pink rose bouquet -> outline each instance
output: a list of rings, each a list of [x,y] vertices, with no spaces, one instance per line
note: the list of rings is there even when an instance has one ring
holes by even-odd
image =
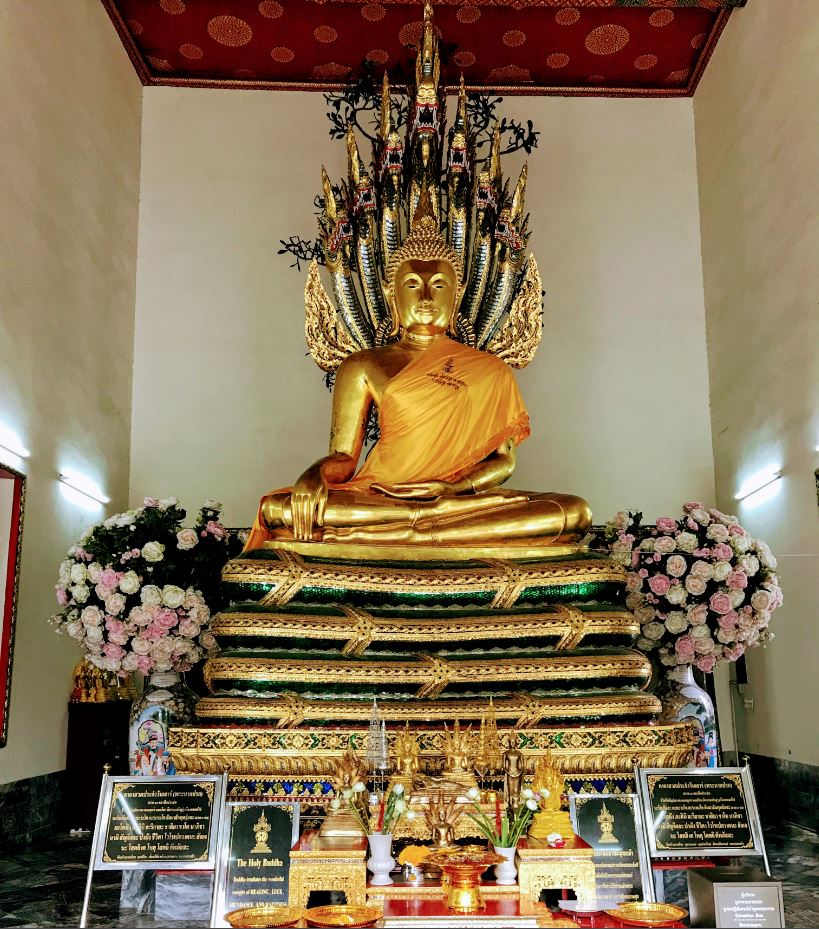
[[[670,666],[692,664],[705,673],[712,672],[719,662],[735,661],[749,648],[771,640],[769,624],[772,612],[782,603],[782,593],[775,570],[776,560],[766,543],[752,538],[735,518],[698,502],[685,503],[681,518],[660,517],[653,526],[643,526],[641,513],[620,513],[606,526],[605,543],[612,558],[628,568],[626,604],[642,625],[636,647],[657,654],[663,665]]]
[[[115,515],[86,530],[60,566],[56,595],[60,610],[49,620],[56,630],[76,639],[94,665],[123,677],[132,672],[187,671],[217,647],[209,628],[211,612],[222,608],[221,569],[242,543],[219,522],[220,504],[206,500],[192,529],[181,527],[186,514],[174,496],[166,499],[146,498],[142,507]]]

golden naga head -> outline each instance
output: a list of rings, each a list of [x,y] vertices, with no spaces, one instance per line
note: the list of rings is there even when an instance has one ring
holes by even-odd
[[[421,46],[416,62],[415,74],[416,82],[415,119],[414,131],[424,133],[436,133],[439,127],[439,102],[438,95],[440,76],[440,62],[437,39],[434,29],[432,4],[428,2],[424,6]]]

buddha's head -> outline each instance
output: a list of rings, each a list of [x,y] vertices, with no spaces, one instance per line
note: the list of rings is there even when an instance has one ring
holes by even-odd
[[[462,283],[463,265],[460,255],[444,239],[432,212],[428,196],[425,189],[414,217],[411,232],[394,254],[389,264],[385,292],[392,318],[392,336],[402,329],[407,333],[434,334],[449,331],[455,334],[459,307],[463,291]]]

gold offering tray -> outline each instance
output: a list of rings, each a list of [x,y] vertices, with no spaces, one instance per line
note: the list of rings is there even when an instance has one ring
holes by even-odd
[[[227,913],[224,918],[233,929],[274,929],[274,927],[294,927],[302,918],[303,912],[302,908],[283,905],[259,905],[240,908]]]

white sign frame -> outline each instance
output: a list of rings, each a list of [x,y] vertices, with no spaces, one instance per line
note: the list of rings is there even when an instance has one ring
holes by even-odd
[[[216,861],[217,837],[219,833],[227,788],[227,773],[218,775],[110,776],[106,766],[102,780],[94,829],[85,891],[80,921],[80,929],[86,928],[94,872],[100,870],[214,870]],[[126,862],[104,862],[102,857],[107,837],[107,824],[110,817],[114,785],[120,784],[143,784],[158,781],[171,781],[180,785],[207,782],[214,785],[208,836],[208,855],[204,861],[172,861],[153,860]]]
[[[762,856],[766,872],[770,876],[770,871],[749,766],[740,767],[692,768],[635,768],[636,787],[643,809],[643,817],[649,853],[652,860],[697,858],[753,856]],[[735,774],[741,777],[750,833],[753,845],[749,848],[732,846],[718,847],[707,846],[668,850],[656,848],[656,827],[651,799],[648,787],[648,779],[650,775],[696,779],[697,775],[707,776]]]

